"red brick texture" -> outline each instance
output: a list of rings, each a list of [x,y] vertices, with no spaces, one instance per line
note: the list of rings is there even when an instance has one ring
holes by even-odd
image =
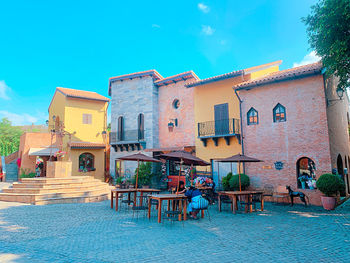
[[[325,98],[323,79],[322,74],[295,80],[262,85],[250,90],[240,90],[239,94],[242,100],[242,112],[245,154],[252,157],[258,158],[265,161],[261,163],[246,164],[246,173],[251,177],[251,183],[253,187],[263,187],[267,184],[272,184],[274,187],[290,185],[294,190],[302,191],[309,197],[311,204],[320,205],[320,192],[317,190],[305,190],[297,189],[297,179],[296,164],[298,159],[302,157],[309,157],[315,162],[316,168],[316,179],[322,174],[331,171],[331,161]],[[286,109],[286,122],[273,122],[273,109],[278,103],[282,104]],[[259,121],[258,125],[247,125],[247,112],[253,106],[258,112]],[[284,168],[281,170],[275,170],[274,163],[278,161],[284,162]],[[263,169],[263,166],[271,166],[273,169]]]

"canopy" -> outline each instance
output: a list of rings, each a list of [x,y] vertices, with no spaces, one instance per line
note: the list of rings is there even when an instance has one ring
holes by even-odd
[[[219,159],[216,161],[221,162],[262,162],[261,160],[246,156],[241,154],[237,154],[227,158]]]
[[[153,158],[149,156],[145,155],[141,153],[137,153],[132,155],[124,156],[117,159],[120,160],[131,161],[135,161],[152,162],[161,162],[160,160]]]
[[[143,154],[139,152],[139,153],[134,154],[126,156],[125,156],[118,158],[118,160],[131,161],[137,161],[138,163],[136,179],[136,183],[135,187],[137,190],[138,186],[138,182],[139,168],[139,163],[140,161],[145,162],[160,162],[162,161],[153,158],[149,156]],[[135,195],[135,201],[136,203],[136,193]],[[135,205],[135,203],[133,204]]]
[[[170,153],[160,155],[161,159],[163,157],[168,160],[178,161],[182,161],[184,165],[185,164],[187,165],[202,166],[206,166],[211,164],[193,155],[188,152],[184,151],[175,151]]]
[[[262,162],[261,160],[246,156],[241,154],[237,154],[227,158],[216,160],[219,162],[238,162],[238,166],[239,184],[239,188],[240,192],[242,190],[241,183],[240,162]]]
[[[44,147],[46,148],[30,148],[28,156],[49,156],[60,150],[57,148]]]

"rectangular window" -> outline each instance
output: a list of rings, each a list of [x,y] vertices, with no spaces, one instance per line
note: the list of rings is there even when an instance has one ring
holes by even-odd
[[[83,114],[83,124],[92,124],[92,115],[90,114]]]

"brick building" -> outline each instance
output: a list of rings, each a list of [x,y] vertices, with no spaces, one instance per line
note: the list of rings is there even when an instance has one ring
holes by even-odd
[[[245,171],[250,177],[252,187],[263,187],[271,184],[275,189],[289,185],[296,190],[303,187],[299,176],[313,177],[317,179],[322,173],[330,173],[333,168],[337,168],[339,173],[343,176],[349,195],[349,176],[346,168],[350,166],[349,134],[347,129],[349,121],[349,101],[346,93],[340,100],[336,92],[336,80],[333,78],[325,79],[320,62],[308,65],[272,73],[255,80],[250,80],[234,86],[240,97],[243,141],[244,154],[264,160],[263,164],[246,164]],[[309,196],[311,204],[320,205],[320,191],[309,188],[306,184],[304,192]]]

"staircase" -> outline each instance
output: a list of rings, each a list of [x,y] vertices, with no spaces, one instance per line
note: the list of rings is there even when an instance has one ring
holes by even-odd
[[[97,202],[107,200],[110,189],[109,185],[91,177],[87,176],[70,176],[72,177],[58,178],[47,178],[43,177],[39,178],[22,178],[20,182],[13,183],[12,188],[3,189],[0,195],[0,201],[18,202],[38,205],[51,204],[74,203],[78,203]]]

